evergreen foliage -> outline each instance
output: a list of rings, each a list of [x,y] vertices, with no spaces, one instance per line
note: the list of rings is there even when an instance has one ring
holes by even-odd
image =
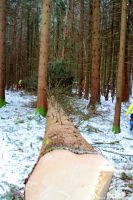
[[[48,73],[49,79],[48,78],[49,84],[49,88],[51,88],[49,89],[58,87],[65,88],[67,90],[71,91],[74,79],[74,75],[72,73],[68,68],[68,66],[67,62],[65,62],[61,60],[57,60],[56,62],[49,63],[48,69]]]

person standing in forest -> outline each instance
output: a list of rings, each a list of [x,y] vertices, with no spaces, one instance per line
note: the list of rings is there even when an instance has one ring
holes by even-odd
[[[130,113],[130,130],[133,130],[133,101],[128,108],[126,114],[127,117]]]

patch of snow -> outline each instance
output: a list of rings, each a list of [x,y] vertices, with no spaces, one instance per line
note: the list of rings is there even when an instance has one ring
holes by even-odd
[[[35,115],[35,109],[30,107],[30,103],[36,100],[36,97],[34,96],[27,95],[22,92],[14,92],[6,91],[6,99],[7,103],[6,106],[0,109],[0,145],[1,149],[0,154],[0,196],[4,194],[10,190],[10,185],[14,185],[18,188],[23,192],[25,178],[27,178],[37,160],[42,142],[42,139],[44,135],[45,127],[45,119]]]
[[[115,104],[110,97],[109,101],[105,101],[103,96],[101,99],[101,105],[98,106],[96,114],[94,114],[86,120],[80,120],[80,116],[72,116],[73,121],[79,129],[83,137],[99,151],[105,156],[114,167],[116,171],[112,180],[107,197],[107,200],[129,200],[133,199],[133,189],[128,186],[133,183],[133,180],[126,180],[126,181],[121,179],[121,173],[124,172],[128,175],[131,175],[133,178],[133,130],[131,133],[129,130],[129,115],[127,118],[125,114],[128,107],[132,101],[132,99],[127,103],[122,104],[121,119],[121,134],[116,134],[112,133],[112,129],[114,117]],[[81,111],[84,114],[88,114],[87,108],[88,104],[88,100],[82,99],[76,99],[74,105],[76,109]]]

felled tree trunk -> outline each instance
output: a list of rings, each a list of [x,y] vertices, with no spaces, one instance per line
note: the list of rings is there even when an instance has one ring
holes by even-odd
[[[46,129],[45,138],[42,147],[41,151],[40,156],[42,156],[48,152],[52,150],[59,149],[67,149],[75,153],[86,153],[91,151],[92,152],[96,152],[94,148],[86,142],[82,136],[80,134],[78,130],[72,123],[65,114],[59,105],[56,103],[49,102],[49,108],[47,116]]]
[[[39,160],[31,174],[26,184],[25,193],[25,200],[61,200],[65,199],[80,200],[89,200],[92,195],[92,200],[100,199],[104,198],[107,192],[108,187],[111,179],[113,170],[108,163],[104,157],[100,154],[90,145],[86,142],[80,134],[78,130],[72,123],[65,114],[59,105],[51,102],[50,101],[47,116],[46,131],[43,144],[40,153]]]

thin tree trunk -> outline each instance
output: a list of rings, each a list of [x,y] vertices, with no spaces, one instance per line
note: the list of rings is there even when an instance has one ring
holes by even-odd
[[[125,62],[123,72],[123,77],[122,92],[122,102],[127,102],[129,99],[129,89],[128,74],[128,64],[129,60],[128,53],[128,45],[126,45],[127,47],[125,51]],[[127,39],[128,41],[128,36]]]
[[[5,5],[5,0],[1,0],[0,3],[0,103],[1,101],[0,105],[2,102],[1,102],[2,100],[4,104],[5,98],[5,58],[4,60],[5,56],[4,57],[5,49],[5,8],[6,10]],[[1,104],[0,107],[2,106]]]
[[[110,30],[111,28],[110,33],[110,40],[109,45],[110,43],[109,48],[109,62],[108,66],[109,64],[108,71],[108,75],[106,85],[106,89],[105,100],[108,101],[108,99],[109,91],[111,87],[111,83],[112,69],[112,64],[113,50],[113,41],[114,35],[113,37],[114,33],[114,27],[113,29],[114,25],[114,14],[113,5],[112,3],[112,7],[111,11],[113,12],[112,14],[111,25]]]
[[[55,48],[56,46],[55,51],[56,49],[55,54],[55,56],[58,60],[59,58],[59,54],[60,50],[59,52],[60,48],[60,25],[61,21],[60,17],[61,19],[59,6],[57,3],[56,8],[57,21],[56,30],[56,41]]]
[[[65,53],[66,43],[66,39],[68,35],[68,25],[67,27],[68,20],[68,16],[69,6],[69,2],[70,1],[66,0],[66,10],[65,23],[64,32],[63,45],[61,56],[62,60],[66,59],[65,58]]]
[[[18,71],[17,78],[18,80],[23,79],[23,72],[22,57],[22,51],[23,45],[22,41],[23,37],[22,39],[23,35],[22,36],[23,32],[23,25],[22,18],[21,16],[21,20],[20,24],[21,22],[20,29],[20,33],[19,42],[18,57]]]
[[[34,5],[35,9],[35,13],[33,14],[35,14],[34,23],[34,29],[33,44],[34,44],[33,47],[32,52],[33,50],[33,55],[34,59],[33,60],[32,58],[33,62],[32,64],[34,68],[33,69],[34,71],[32,72],[37,73],[38,69],[39,61],[39,20],[38,16],[39,18],[38,2],[39,1],[35,0],[35,4]],[[35,74],[34,75],[35,77]]]
[[[84,0],[80,0],[80,46],[79,59],[78,74],[78,96],[80,97],[82,96],[83,88],[83,44],[84,28]]]
[[[93,0],[93,14],[92,21],[93,19],[92,26],[92,62],[91,85],[91,92],[90,105],[95,107],[96,104],[99,103],[100,99],[100,1],[98,0]]]
[[[111,93],[112,101],[113,103],[116,91],[116,87],[117,81],[116,82],[117,77],[118,61],[119,53],[118,48],[119,50],[119,44],[120,38],[119,40],[120,28],[120,22],[119,17],[121,10],[121,1],[113,0],[112,0],[113,8],[113,19],[114,23],[113,24],[113,48],[112,55],[113,53],[112,58],[112,66],[111,83]]]
[[[88,53],[87,60],[88,64],[86,65],[85,78],[85,96],[84,94],[85,99],[88,99],[89,92],[90,80],[89,81],[90,77],[90,73],[91,69],[90,70],[91,66],[91,53],[90,48],[91,50],[91,41],[92,33],[91,35],[92,21],[92,0],[91,0],[89,4],[89,28],[88,32],[89,36],[88,43],[89,41],[88,47],[89,45],[88,50],[87,55]]]
[[[128,73],[130,73],[127,71],[131,70],[129,68],[130,59],[129,54],[129,44],[130,46],[129,39],[129,31],[130,33],[129,29],[130,31],[129,22],[130,17],[128,15],[127,21],[128,19],[127,24],[126,35],[126,39],[125,54],[125,61],[123,73],[123,78],[122,93],[122,102],[127,102],[129,99],[129,75]]]
[[[42,19],[42,24],[41,37],[40,50],[39,67],[38,84],[38,89],[37,104],[37,108],[41,109],[46,112],[47,108],[47,74],[48,56],[48,38],[49,30],[50,18],[51,4],[51,0],[43,0]]]
[[[75,14],[74,16],[75,10],[75,0],[71,0],[71,29],[70,33],[71,45],[71,52],[70,50],[71,54],[70,56],[71,58],[72,64],[75,64],[75,26],[74,28],[75,22]]]
[[[9,89],[9,88],[13,89],[14,85],[15,84],[16,84],[16,60],[17,50],[16,52],[17,44],[17,39],[16,41],[17,35],[17,18],[19,10],[19,5],[17,2],[15,10],[16,11],[14,17],[13,27],[12,38],[12,43],[10,51],[10,56],[9,71],[9,75],[8,84],[7,88]]]
[[[120,120],[121,108],[122,92],[122,87],[123,71],[124,67],[125,53],[125,48],[126,32],[126,5],[127,7],[126,2],[126,0],[122,0],[121,18],[121,23],[120,38],[120,42],[119,57],[118,70],[117,83],[117,87],[116,102],[115,109],[114,122],[112,131],[115,133],[119,133],[120,131]]]

